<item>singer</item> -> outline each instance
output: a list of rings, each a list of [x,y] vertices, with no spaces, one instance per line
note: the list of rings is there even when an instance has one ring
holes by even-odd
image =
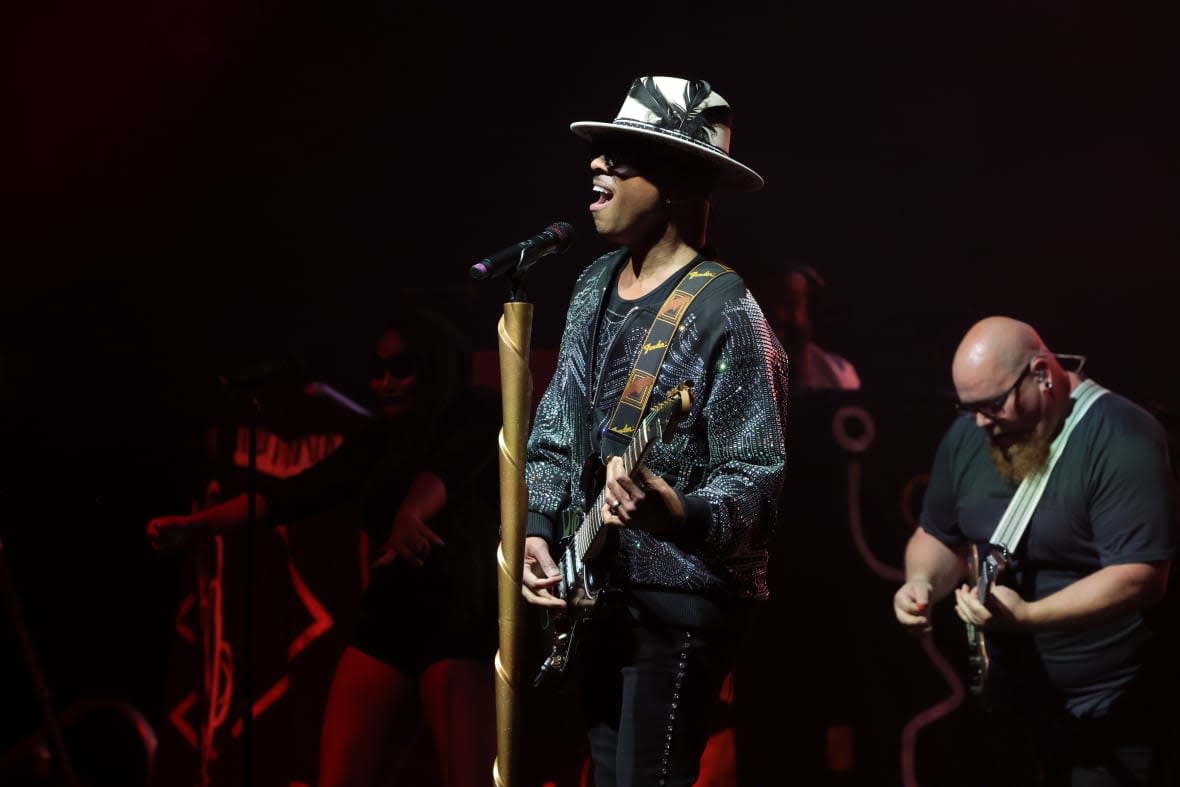
[[[605,505],[598,511],[613,542],[603,560],[610,565],[608,590],[600,597],[590,629],[581,629],[577,668],[597,785],[693,785],[707,736],[709,717],[753,602],[767,597],[767,554],[785,462],[786,356],[740,276],[717,262],[705,240],[713,188],[756,190],[764,184],[759,174],[729,156],[731,106],[706,82],[668,77],[636,78],[614,122],[574,122],[570,130],[591,142],[590,172],[594,201],[589,208],[598,233],[621,247],[586,267],[576,282],[554,376],[540,403],[529,442],[526,472],[529,500],[523,594],[532,605],[563,608],[556,563],[563,511],[592,505],[600,490],[580,490],[583,463],[606,464]],[[644,463],[628,476],[623,458],[637,416],[686,380],[693,384],[694,400],[670,443],[655,442]]]

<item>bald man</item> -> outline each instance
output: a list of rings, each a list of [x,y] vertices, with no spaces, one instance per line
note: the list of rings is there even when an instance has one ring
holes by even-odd
[[[1119,395],[1106,391],[1076,423],[1014,555],[1013,565],[997,582],[985,606],[974,588],[961,583],[969,544],[987,544],[1023,478],[1047,469],[1051,447],[1073,407],[1082,377],[1066,370],[1029,324],[994,316],[974,325],[959,344],[951,369],[961,411],[938,447],[920,522],[906,549],[906,582],[893,597],[899,623],[917,634],[931,631],[931,605],[953,593],[957,616],[985,631],[991,661],[986,696],[992,709],[1011,716],[1029,736],[1047,785],[1148,785],[1159,775],[1165,720],[1176,711],[1163,705],[1164,670],[1159,669],[1163,642],[1155,616],[1165,595],[1174,545],[1171,473],[1163,428],[1146,412]]]

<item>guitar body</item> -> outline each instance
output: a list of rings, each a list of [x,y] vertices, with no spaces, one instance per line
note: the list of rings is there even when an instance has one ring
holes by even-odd
[[[575,565],[575,551],[572,547],[574,535],[570,535],[560,542],[563,550],[557,562],[563,580],[554,593],[567,602],[566,609],[551,609],[548,614],[551,631],[551,652],[542,664],[533,686],[559,686],[566,680],[570,663],[574,660],[577,645],[583,640],[582,633],[590,624],[609,571],[609,551],[605,544],[612,534],[605,531],[601,534],[595,555],[587,557],[580,567]],[[579,509],[570,509],[565,516],[580,516]]]
[[[550,610],[552,648],[534,680],[534,686],[561,684],[567,675],[568,668],[575,655],[580,632],[587,627],[605,586],[612,559],[615,536],[612,528],[603,526],[601,512],[605,504],[604,466],[597,457],[591,457],[583,469],[581,480],[583,490],[592,490],[584,496],[590,503],[586,512],[574,508],[564,513],[563,531],[568,534],[560,543],[562,550],[556,561],[562,580],[552,593],[567,603],[566,608]],[[691,385],[684,383],[675,389],[643,419],[622,457],[626,473],[633,477],[638,471],[644,457],[655,439],[668,440],[674,432],[675,422],[687,412],[691,405]]]

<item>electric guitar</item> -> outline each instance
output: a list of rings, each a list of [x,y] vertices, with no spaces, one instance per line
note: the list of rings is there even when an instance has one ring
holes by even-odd
[[[535,686],[559,684],[564,677],[575,652],[578,631],[591,616],[605,581],[605,569],[610,561],[604,554],[610,528],[603,527],[602,510],[605,505],[605,489],[598,483],[599,490],[594,502],[584,514],[579,509],[571,509],[565,514],[575,521],[581,519],[575,530],[560,542],[564,550],[556,561],[562,579],[553,592],[555,596],[566,601],[566,608],[551,610],[552,650],[543,663],[534,681]],[[692,402],[691,383],[687,382],[678,386],[639,423],[622,457],[625,475],[633,478],[637,473],[648,451],[656,439],[669,440],[674,433],[677,422],[689,411]],[[587,462],[601,468],[601,462],[593,455]]]
[[[1007,550],[1002,547],[988,544],[988,553],[981,558],[979,544],[972,543],[968,565],[971,584],[978,588],[978,596],[982,604],[986,605],[995,581],[1011,563]],[[966,623],[966,630],[969,649],[970,692],[976,696],[981,696],[986,685],[989,668],[989,657],[984,632],[972,624]]]

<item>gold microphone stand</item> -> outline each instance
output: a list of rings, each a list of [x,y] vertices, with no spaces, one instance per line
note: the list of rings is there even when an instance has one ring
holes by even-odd
[[[503,425],[499,438],[501,540],[498,552],[499,649],[496,655],[497,756],[493,768],[494,787],[517,787],[520,778],[517,763],[519,751],[520,706],[517,692],[521,683],[524,637],[524,602],[521,591],[528,498],[524,477],[524,466],[532,397],[532,380],[528,362],[534,305],[517,299],[516,281],[511,300],[504,304],[504,312],[498,324],[499,352],[503,410]]]

